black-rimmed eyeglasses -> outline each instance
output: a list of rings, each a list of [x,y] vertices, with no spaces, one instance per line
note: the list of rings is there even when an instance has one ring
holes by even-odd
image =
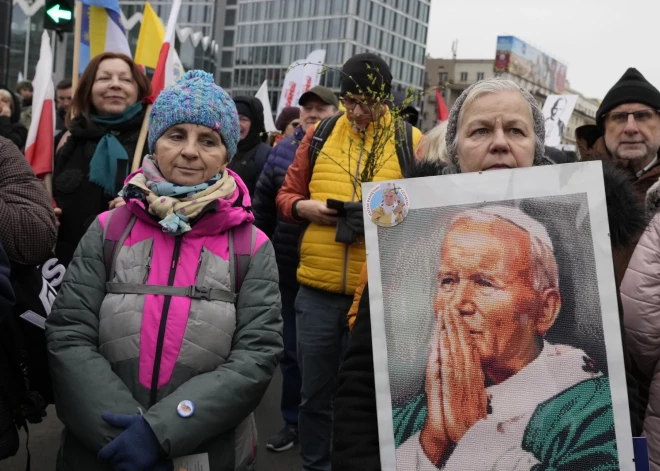
[[[611,112],[604,115],[604,119],[609,122],[616,124],[625,124],[628,120],[630,115],[633,115],[634,119],[638,124],[642,124],[651,120],[659,111],[651,109],[644,109],[631,112]]]

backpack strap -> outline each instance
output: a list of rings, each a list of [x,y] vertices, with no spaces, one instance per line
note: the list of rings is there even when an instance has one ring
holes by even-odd
[[[310,181],[315,163],[325,143],[335,126],[337,122],[344,114],[340,113],[327,118],[326,118],[319,123],[315,129],[310,145],[309,155],[310,159]]]
[[[119,251],[135,224],[137,217],[124,205],[111,211],[107,217],[103,233],[103,243],[104,261],[106,269],[106,280],[111,281],[115,274],[115,266]]]
[[[396,151],[402,174],[404,178],[407,176],[409,168],[411,167],[414,162],[413,135],[413,126],[409,123],[402,120],[401,125],[396,125],[395,133]]]
[[[235,303],[237,295],[226,290],[213,288],[202,287],[194,285],[182,287],[159,285],[128,283],[106,282],[106,293],[117,294],[129,294],[174,296],[187,297],[194,299],[203,299],[209,301],[219,301],[231,303]]]
[[[256,227],[250,223],[244,223],[229,230],[228,236],[229,238],[229,252],[230,276],[232,287],[232,292],[238,296],[241,287],[247,273],[251,257],[256,245]]]

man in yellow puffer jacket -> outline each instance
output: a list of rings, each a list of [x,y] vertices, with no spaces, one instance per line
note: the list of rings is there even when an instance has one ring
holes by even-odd
[[[360,272],[366,260],[366,251],[362,236],[350,244],[336,242],[338,218],[337,211],[326,206],[328,198],[348,203],[362,201],[360,180],[376,135],[395,126],[394,118],[383,101],[390,94],[392,78],[389,68],[382,58],[373,53],[357,54],[347,61],[342,70],[341,94],[346,113],[337,120],[312,168],[310,161],[310,147],[315,129],[309,128],[298,150],[277,198],[278,209],[285,219],[309,224],[303,234],[300,247],[300,262],[296,277],[301,285],[295,304],[298,333],[298,358],[302,379],[299,431],[302,467],[306,471],[330,471],[330,457],[332,422],[332,402],[335,391],[337,375],[348,332],[346,315],[352,303]],[[375,157],[377,164],[373,182],[403,178],[394,137],[384,143],[375,143],[380,150]],[[414,128],[409,154],[412,159],[422,134]]]

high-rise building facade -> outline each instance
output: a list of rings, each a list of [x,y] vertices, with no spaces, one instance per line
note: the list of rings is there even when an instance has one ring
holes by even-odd
[[[340,69],[343,63],[353,55],[364,52],[378,53],[386,60],[392,71],[395,89],[404,90],[412,87],[420,92],[424,83],[424,66],[430,7],[430,0],[239,0],[234,51],[223,50],[222,66],[229,62],[229,55],[233,54],[233,75],[231,84],[223,66],[219,83],[226,88],[231,85],[233,95],[254,95],[264,80],[268,80],[272,106],[275,110],[286,71],[296,61],[303,62],[312,51],[318,49],[326,49],[326,64],[332,69]],[[321,78],[321,83],[338,91],[340,76],[338,72],[330,70]]]

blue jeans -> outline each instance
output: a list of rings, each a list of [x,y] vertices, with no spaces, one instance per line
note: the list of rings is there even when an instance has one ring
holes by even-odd
[[[295,306],[298,334],[297,342],[298,350],[298,362],[302,378],[301,400],[298,426],[302,468],[306,471],[331,471],[330,457],[332,440],[333,401],[336,390],[336,380],[348,338],[347,314],[353,301],[353,296],[338,294],[301,286],[296,299]]]
[[[299,407],[301,400],[300,392],[301,390],[301,374],[298,366],[297,351],[296,314],[294,307],[297,293],[297,288],[293,288],[281,286],[280,288],[282,303],[283,333],[283,338],[284,348],[280,364],[283,380],[282,385],[281,410],[283,418],[287,425],[297,428],[298,424]]]

